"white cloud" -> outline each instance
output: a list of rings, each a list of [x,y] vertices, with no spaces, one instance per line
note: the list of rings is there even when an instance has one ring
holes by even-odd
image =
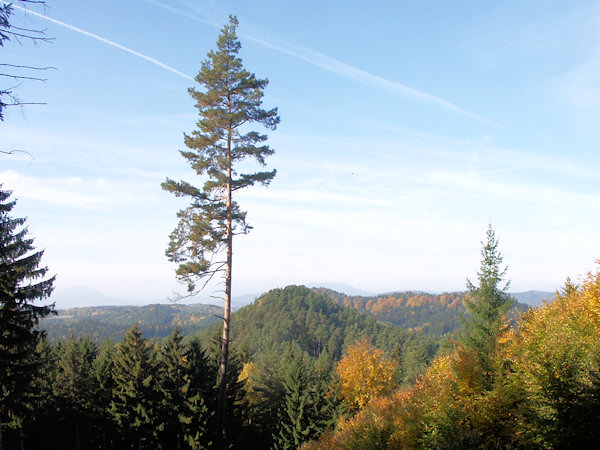
[[[49,204],[56,204],[81,209],[92,210],[105,209],[109,202],[109,197],[100,193],[80,193],[85,183],[81,177],[48,178],[42,179],[24,175],[12,170],[6,170],[0,173],[0,178],[5,182],[4,187],[6,189],[14,190],[15,196],[21,199],[27,199]]]

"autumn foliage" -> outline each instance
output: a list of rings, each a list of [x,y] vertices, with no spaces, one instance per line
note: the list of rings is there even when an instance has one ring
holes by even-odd
[[[482,386],[480,361],[475,351],[456,342],[453,352],[437,357],[424,376],[410,389],[386,394],[373,398],[354,416],[339,423],[336,431],[326,434],[305,448],[549,448],[600,448],[598,425],[600,418],[600,260],[597,270],[586,275],[578,285],[569,282],[553,301],[531,310],[521,318],[516,329],[504,327],[498,337],[492,363],[492,382]]]
[[[386,358],[381,350],[372,347],[367,341],[363,340],[351,346],[337,365],[336,372],[339,377],[342,397],[351,408],[362,408],[373,399],[391,392],[396,385],[396,367],[394,362]]]

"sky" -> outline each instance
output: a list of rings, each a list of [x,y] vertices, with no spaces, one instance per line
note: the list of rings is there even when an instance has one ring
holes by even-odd
[[[36,248],[45,250],[43,262],[56,277],[56,295],[82,285],[109,296],[149,303],[164,301],[175,292],[183,292],[164,253],[179,210],[187,203],[160,189],[165,177],[203,183],[178,153],[184,148],[183,133],[194,131],[198,113],[187,91],[231,13],[239,18],[240,55],[249,71],[269,80],[262,107],[277,107],[282,121],[276,131],[265,130],[275,154],[267,162],[278,173],[270,187],[253,187],[239,193],[237,198],[254,229],[234,242],[233,295],[258,294],[283,285],[340,283],[374,293],[407,290],[436,292],[464,290],[466,278],[475,279],[480,262],[480,249],[489,222],[496,231],[512,291],[553,290],[593,269],[600,254],[600,151],[600,1],[316,1],[176,0],[82,1],[48,0],[46,8],[35,5],[15,12],[13,23],[46,30],[50,43],[10,42],[0,49],[3,63],[54,67],[44,72],[45,82],[25,81],[14,90],[22,101],[46,103],[8,109],[0,126],[0,149],[28,151],[0,157],[0,180],[18,201],[13,215],[26,218]],[[209,286],[200,299],[209,302],[221,287]]]

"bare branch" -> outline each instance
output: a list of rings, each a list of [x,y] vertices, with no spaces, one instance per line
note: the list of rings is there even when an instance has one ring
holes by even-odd
[[[6,34],[11,35],[16,38],[17,42],[21,43],[20,39],[19,38],[31,40],[35,42],[39,41],[44,42],[50,42],[55,39],[54,38],[44,37],[24,34],[22,33],[17,33],[12,31],[6,30],[2,30]],[[41,34],[44,31],[40,31]]]
[[[0,153],[6,154],[9,155],[13,155],[16,153],[24,153],[30,156],[31,160],[35,160],[35,157],[30,153],[26,151],[14,149],[14,150],[5,151],[1,150],[0,149]]]
[[[10,74],[0,73],[0,76],[9,78],[13,78],[15,80],[23,79],[24,80],[31,80],[44,82],[48,80],[46,78],[32,77],[16,75]]]
[[[16,68],[24,68],[34,70],[47,70],[52,69],[57,70],[57,68],[52,66],[44,67],[29,66],[23,65],[19,65],[4,63],[0,63],[0,66],[4,66]]]
[[[19,103],[14,103],[3,105],[6,106],[15,106],[32,105],[47,105],[47,103],[43,102],[17,102]]]

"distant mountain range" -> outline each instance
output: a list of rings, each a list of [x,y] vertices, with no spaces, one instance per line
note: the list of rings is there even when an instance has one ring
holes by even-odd
[[[73,308],[89,307],[112,306],[142,306],[152,304],[206,304],[206,301],[194,297],[176,302],[172,302],[167,298],[153,298],[144,300],[127,298],[112,297],[104,294],[88,286],[75,286],[70,288],[58,289],[52,294],[50,301],[55,302],[57,310]],[[235,296],[232,300],[232,307],[234,310],[254,301],[260,295],[254,294],[245,294],[247,295]]]

